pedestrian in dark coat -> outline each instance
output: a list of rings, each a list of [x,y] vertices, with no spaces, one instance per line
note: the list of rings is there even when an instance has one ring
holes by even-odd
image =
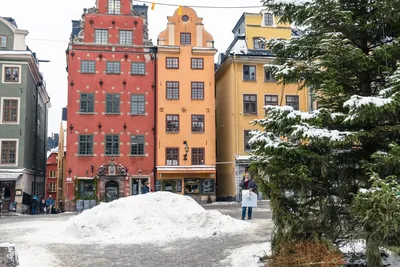
[[[254,180],[249,177],[249,172],[246,170],[244,177],[241,183],[240,184],[241,189],[244,190],[251,190],[249,191],[257,194],[257,186]],[[252,218],[252,207],[242,207],[242,220],[244,220],[246,216],[246,210],[248,210],[248,219],[251,220]]]
[[[149,182],[146,182],[144,186],[142,188],[141,192],[142,194],[146,194],[150,192],[150,189],[148,185],[149,185]]]
[[[46,210],[46,202],[44,198],[42,198],[40,204],[39,202],[40,214],[45,214]]]
[[[34,195],[33,199],[31,201],[31,214],[34,215],[36,214],[36,210],[38,205],[38,199],[36,195]]]

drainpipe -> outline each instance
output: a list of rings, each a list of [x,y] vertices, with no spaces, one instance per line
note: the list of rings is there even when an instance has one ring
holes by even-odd
[[[154,53],[154,63],[153,61],[154,69],[154,118],[154,169],[153,173],[154,177],[154,191],[156,190],[157,174],[157,167],[156,169],[157,163],[157,113],[158,108],[157,97],[157,87],[158,89],[157,82],[157,59],[158,61],[157,52],[157,47],[155,47],[153,51]]]
[[[32,191],[32,198],[36,193],[36,183],[38,163],[37,158],[37,140],[38,134],[37,132],[38,128],[37,124],[38,118],[38,114],[39,94],[39,90],[38,88],[44,84],[41,81],[36,84],[36,98],[35,115],[35,119],[34,123],[35,127],[34,126],[35,132],[34,151],[34,167],[33,165],[34,173],[34,181]]]
[[[44,123],[46,126],[44,134],[44,156],[46,160],[45,159],[43,168],[44,172],[44,181],[42,190],[42,195],[43,199],[45,197],[46,179],[45,179],[47,172],[47,151],[47,141],[46,143],[47,137],[48,126],[47,119],[48,114],[47,116],[48,111],[47,110],[47,106],[50,101],[50,97],[49,99],[45,104],[45,118]],[[58,183],[56,189],[58,193]]]

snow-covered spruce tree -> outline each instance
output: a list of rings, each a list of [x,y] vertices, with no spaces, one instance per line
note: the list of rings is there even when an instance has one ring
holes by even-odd
[[[390,143],[400,143],[400,108],[398,92],[400,88],[400,71],[395,72],[397,62],[400,58],[400,46],[397,39],[400,35],[400,0],[264,0],[264,5],[284,22],[289,22],[305,28],[303,36],[285,40],[275,39],[267,40],[267,47],[276,54],[275,64],[267,66],[282,83],[299,83],[299,89],[307,88],[312,91],[322,108],[312,113],[295,112],[291,107],[268,107],[266,119],[254,122],[264,131],[255,132],[253,137],[254,159],[253,167],[261,170],[269,178],[267,185],[273,211],[273,217],[276,227],[274,238],[274,246],[285,241],[324,238],[337,242],[352,236],[360,229],[360,221],[349,211],[358,188],[367,188],[371,186],[369,170],[365,167],[373,161],[371,156],[378,151],[388,151]]]

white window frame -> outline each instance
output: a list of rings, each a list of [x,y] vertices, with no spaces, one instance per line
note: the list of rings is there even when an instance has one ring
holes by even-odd
[[[20,97],[1,97],[0,100],[1,101],[0,106],[0,124],[11,125],[19,125],[20,123],[20,119],[21,113],[20,115],[21,107],[20,109],[21,104],[21,100]],[[3,122],[3,106],[4,100],[17,100],[18,102],[18,108],[17,106],[18,111],[17,122]]]
[[[8,39],[7,36],[1,35],[0,36],[0,47],[7,47],[8,43]],[[2,45],[2,41],[1,40],[3,37],[6,41],[6,42],[5,46]]]
[[[56,193],[57,191],[57,183],[50,182],[48,185],[48,192],[51,193]],[[53,189],[51,185],[54,185],[54,187]]]
[[[2,78],[1,82],[5,84],[21,84],[21,65],[3,65],[2,70]],[[18,82],[6,82],[5,79],[5,71],[6,67],[17,68],[19,68],[19,75]]]
[[[56,178],[57,178],[56,175],[56,171],[50,171],[49,172],[49,178],[53,179]],[[52,173],[54,172],[54,176],[52,176]]]
[[[276,20],[275,16],[272,12],[268,11],[263,11],[262,14],[262,19],[261,26],[264,27],[277,27],[275,20]],[[265,14],[271,14],[273,19],[273,24],[271,25],[265,25]]]
[[[18,166],[19,150],[19,139],[11,139],[3,138],[5,139],[0,139],[0,166]],[[3,140],[4,141],[15,141],[16,143],[16,163],[14,164],[2,164],[1,161],[2,144]]]

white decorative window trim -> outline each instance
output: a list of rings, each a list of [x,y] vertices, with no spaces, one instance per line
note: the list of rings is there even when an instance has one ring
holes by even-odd
[[[11,125],[18,125],[20,124],[21,108],[21,101],[20,97],[1,97],[0,100],[0,124]],[[3,122],[3,110],[4,100],[18,100],[18,108],[17,106],[18,111],[17,122]]]
[[[3,138],[5,139],[0,139],[0,166],[18,166],[19,150],[19,139],[11,139]],[[15,141],[16,143],[16,163],[14,164],[3,164],[1,163],[2,143],[3,141]]]
[[[3,65],[2,68],[2,78],[1,82],[5,84],[21,84],[21,65]],[[5,81],[5,69],[8,67],[15,68],[19,68],[19,73],[18,82],[10,82]]]

